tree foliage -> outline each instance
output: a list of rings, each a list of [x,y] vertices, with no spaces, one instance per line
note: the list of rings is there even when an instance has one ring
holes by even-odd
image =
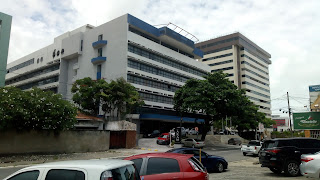
[[[214,121],[218,121],[227,117],[232,117],[232,124],[238,126],[239,130],[255,128],[262,119],[264,119],[264,114],[257,112],[258,108],[245,96],[245,91],[240,89],[227,79],[227,75],[220,71],[215,73],[206,75],[203,80],[191,79],[187,81],[185,85],[176,92],[174,98],[174,108],[182,114],[187,112],[204,114],[205,126],[201,139],[204,140],[207,132]]]
[[[72,98],[72,99],[76,105],[77,104],[79,109],[83,112],[96,116],[97,116],[99,112],[100,96],[101,90],[105,88],[108,84],[107,82],[101,79],[102,80],[92,80],[91,78],[87,77],[76,81],[73,85],[71,91],[74,94]]]
[[[75,103],[79,105],[79,109],[92,115],[98,115],[100,105],[105,114],[108,113],[116,112],[116,117],[119,119],[123,118],[124,115],[131,112],[135,107],[140,106],[144,104],[143,100],[140,97],[134,86],[127,82],[122,78],[116,80],[112,80],[109,84],[104,80],[99,80],[95,81],[88,77],[80,80],[76,81],[72,88],[72,92],[74,93],[73,99]]]
[[[52,93],[51,91],[44,91],[38,88],[34,88],[29,91],[23,91],[17,88],[13,87],[5,87],[0,89],[0,118],[1,116],[0,125],[0,129],[34,130],[40,130],[44,129],[58,131],[70,128],[72,128],[76,121],[75,117],[76,115],[76,109],[71,103],[67,101],[62,99],[61,95]]]

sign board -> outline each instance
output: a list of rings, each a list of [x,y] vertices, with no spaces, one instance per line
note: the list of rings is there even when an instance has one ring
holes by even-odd
[[[320,112],[306,112],[304,113],[293,113],[294,130],[320,130]]]
[[[175,142],[181,142],[181,129],[182,128],[179,127],[175,128]]]
[[[312,85],[314,86],[309,86],[309,92],[320,92],[320,85]]]
[[[258,129],[259,127],[258,132],[264,132],[264,128],[265,129],[263,124],[261,123],[259,123],[258,127]]]

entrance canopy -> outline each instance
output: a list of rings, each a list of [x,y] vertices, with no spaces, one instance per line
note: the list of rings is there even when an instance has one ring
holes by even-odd
[[[177,116],[168,115],[154,114],[140,114],[140,119],[143,120],[156,120],[168,122],[172,122],[179,123],[181,119],[181,117]],[[198,123],[203,123],[205,122],[204,119],[199,119],[188,117],[183,117],[182,123],[195,123],[195,120]]]

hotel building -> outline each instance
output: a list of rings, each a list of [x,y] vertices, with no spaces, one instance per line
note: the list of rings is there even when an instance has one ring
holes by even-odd
[[[141,123],[142,129],[156,129],[169,126],[168,123],[172,126],[177,126],[180,120],[173,108],[173,98],[175,91],[184,85],[185,81],[192,78],[201,79],[203,75],[210,72],[210,67],[194,59],[201,59],[203,56],[203,52],[196,48],[193,41],[167,27],[157,28],[129,14],[127,14],[96,27],[90,25],[86,25],[72,31],[63,34],[55,38],[53,43],[47,46],[8,64],[5,84],[8,86],[15,86],[24,90],[27,90],[35,86],[45,90],[50,90],[56,93],[60,93],[66,100],[72,100],[71,86],[76,80],[88,77],[95,79],[104,79],[109,82],[122,77],[135,86],[138,91],[145,102],[145,106],[139,109],[134,117],[134,121],[137,125],[139,132]],[[194,122],[193,118],[184,117],[184,122]]]
[[[259,107],[259,111],[265,113],[267,118],[271,118],[271,102],[270,95],[269,66],[271,63],[271,55],[239,32],[231,34],[195,44],[200,49],[204,52],[204,57],[200,60],[205,64],[211,67],[211,72],[221,71],[228,74],[228,79],[241,89],[245,89],[247,97]]]

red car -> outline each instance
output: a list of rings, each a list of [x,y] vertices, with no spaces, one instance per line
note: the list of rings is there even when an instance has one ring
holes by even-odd
[[[157,144],[162,144],[169,145],[170,143],[170,138],[169,133],[162,133],[158,138],[157,140]]]
[[[146,180],[170,180],[174,179],[189,180],[209,180],[209,175],[206,170],[200,162],[190,154],[166,153],[148,153],[144,154],[136,155],[125,158],[125,160],[129,160],[133,161],[137,169],[140,174],[141,179]]]

